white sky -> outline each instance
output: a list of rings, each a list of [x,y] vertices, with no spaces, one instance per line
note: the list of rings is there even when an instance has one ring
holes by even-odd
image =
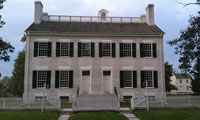
[[[83,15],[92,16],[97,16],[98,11],[101,9],[105,9],[109,11],[109,16],[121,16],[138,17],[142,14],[145,14],[145,10],[146,6],[150,3],[155,5],[155,21],[157,26],[158,26],[166,33],[164,39],[165,60],[169,61],[170,63],[174,65],[175,70],[179,71],[178,66],[179,62],[178,61],[179,57],[174,54],[174,49],[165,43],[167,41],[172,40],[180,36],[180,29],[185,29],[188,25],[189,15],[197,15],[197,11],[199,10],[200,6],[194,6],[182,7],[184,6],[177,3],[178,2],[186,3],[191,2],[195,2],[195,0],[40,0],[43,4],[44,8],[44,12],[48,12],[49,14],[62,15],[76,15],[80,16]],[[23,35],[26,28],[33,22],[34,12],[34,0],[7,0],[4,4],[4,9],[1,10],[0,13],[3,17],[3,19],[6,23],[2,29],[0,29],[0,36],[2,36],[4,40],[9,42],[16,48],[15,53],[11,54],[11,62],[6,62],[0,61],[0,72],[4,76],[11,76],[14,62],[14,59],[16,59],[18,52],[24,48],[24,44],[20,42],[20,39]]]

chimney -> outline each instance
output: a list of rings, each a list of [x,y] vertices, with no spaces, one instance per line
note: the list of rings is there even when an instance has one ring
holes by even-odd
[[[34,22],[38,24],[42,22],[43,14],[43,6],[41,2],[42,1],[35,1],[35,11]]]
[[[146,14],[147,24],[150,25],[154,25],[154,5],[152,4],[148,4],[147,8],[146,9]]]

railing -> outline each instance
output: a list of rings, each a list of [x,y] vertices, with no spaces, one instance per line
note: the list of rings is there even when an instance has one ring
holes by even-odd
[[[114,87],[114,93],[116,96],[117,98],[118,96],[117,87]]]
[[[44,21],[52,21],[67,22],[65,21],[72,22],[104,22],[119,23],[131,23],[142,22],[142,19],[139,17],[106,17],[106,19],[104,20],[100,18],[102,17],[94,16],[65,16],[53,15],[49,15],[47,20],[46,18]]]

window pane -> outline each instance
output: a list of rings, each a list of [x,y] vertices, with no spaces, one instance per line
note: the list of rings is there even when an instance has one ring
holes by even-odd
[[[47,77],[47,71],[38,71],[38,79],[37,84],[38,88],[43,87],[44,87],[44,83],[46,83]]]
[[[124,43],[123,46],[123,56],[126,57],[131,57],[131,49],[132,51],[131,47],[131,43]]]
[[[91,50],[90,51],[91,46],[90,48],[90,43],[82,43],[82,56],[90,56]]]
[[[69,72],[67,71],[60,71],[60,87],[69,87]]]
[[[48,43],[46,42],[44,43],[39,43],[39,56],[47,56],[48,52]]]
[[[131,73],[133,72],[129,71],[124,71],[123,73],[125,74],[123,75],[124,77],[123,81],[124,79],[124,87],[132,87],[132,74]]]
[[[61,47],[60,45],[61,49],[61,54],[59,55],[64,56],[69,56],[69,43],[61,43]]]
[[[106,76],[110,76],[111,75],[111,71],[103,71],[103,75]]]
[[[85,76],[89,76],[90,75],[90,71],[82,71],[82,75]]]
[[[103,43],[102,46],[102,55],[105,56],[110,56],[111,54],[111,44],[109,43]]]
[[[144,80],[147,81],[147,85],[149,85],[147,87],[153,87],[153,80],[152,71],[145,71],[144,74]],[[146,82],[145,85],[146,86]]]
[[[151,44],[144,44],[144,57],[151,57],[152,47],[151,49]]]

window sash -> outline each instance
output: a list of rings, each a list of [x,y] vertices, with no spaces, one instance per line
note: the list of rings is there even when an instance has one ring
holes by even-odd
[[[143,46],[143,50],[144,48],[143,53],[144,51],[143,55],[144,53],[144,57],[152,57],[152,44],[150,43],[144,43]]]
[[[82,49],[81,50],[82,56],[91,56],[91,43],[82,43]]]
[[[144,82],[145,85],[143,86],[146,86],[146,79],[147,81],[147,87],[151,88],[154,87],[154,81],[153,77],[154,79],[153,75],[153,71],[144,71],[144,78],[145,84]]]
[[[59,74],[59,86],[62,87],[69,87],[69,71],[60,71]]]
[[[133,76],[132,71],[124,71],[123,74],[123,82],[124,88],[132,88],[133,86]]]
[[[102,56],[106,57],[110,57],[112,55],[111,52],[112,54],[112,50],[111,47],[112,49],[111,45],[113,44],[109,43],[102,43]]]
[[[43,88],[45,83],[46,83],[47,79],[47,71],[38,71],[38,72],[37,76],[38,74],[37,79],[37,88]]]
[[[60,43],[60,56],[69,56],[70,50],[70,44],[68,43]]]
[[[38,45],[38,56],[48,56],[48,42],[39,42]]]
[[[123,43],[123,57],[132,57],[132,44],[130,43]]]

